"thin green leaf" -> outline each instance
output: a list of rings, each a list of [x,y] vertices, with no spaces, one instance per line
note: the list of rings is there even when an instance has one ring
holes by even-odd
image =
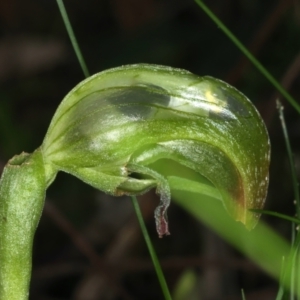
[[[172,300],[169,290],[163,273],[156,254],[150,238],[145,225],[138,203],[136,196],[132,196],[131,198],[140,226],[146,243],[157,275],[159,282],[165,298],[167,300]]]
[[[298,281],[296,277],[295,279],[295,267],[296,261],[298,257],[298,253],[300,244],[300,235],[298,234],[288,256],[283,272],[283,284],[284,286],[289,288],[290,295],[290,299],[294,299],[295,296],[300,296],[295,289],[295,283],[299,282]]]
[[[245,294],[243,289],[241,289],[242,299],[242,300],[246,300]]]
[[[276,296],[276,300],[282,300],[284,295],[284,290],[285,292],[283,281],[284,283],[284,272],[283,272],[285,265],[285,258],[283,255],[282,260],[282,264],[280,276],[279,281],[279,290]]]
[[[74,33],[70,22],[64,5],[63,0],[57,0],[57,3],[63,20],[70,39],[74,50],[85,77],[90,77],[89,72],[82,54],[75,35]]]
[[[299,189],[299,185],[297,179],[296,170],[291,147],[285,121],[283,110],[284,109],[279,100],[277,100],[277,108],[279,112],[279,116],[281,123],[282,128],[286,146],[287,151],[290,165],[292,180],[294,193],[295,201],[296,199],[297,216],[300,217],[300,202]]]
[[[276,212],[266,210],[254,209],[250,209],[250,211],[259,213],[263,214],[270,215],[283,219],[290,221],[297,224],[300,224],[300,219],[288,216],[289,215],[286,215]]]
[[[300,106],[296,101],[282,86],[267,70],[248,50],[233,34],[218,18],[201,0],[195,0],[195,1],[198,5],[217,25],[237,47],[253,64],[269,81],[290,103],[300,114]]]
[[[283,110],[284,109],[279,100],[277,100],[277,108],[279,112],[279,116],[281,123],[282,128],[285,142],[288,156],[290,165],[294,195],[296,203],[296,214],[299,219],[300,213],[300,206],[299,187],[297,179],[296,170],[294,161],[291,147],[284,117]],[[295,230],[293,230],[292,235],[292,244],[293,246],[292,253],[288,259],[291,260],[290,277],[291,283],[291,287],[290,296],[293,300],[296,292],[295,287],[296,282],[298,282],[299,274],[297,274],[297,270],[298,270],[296,262],[297,258],[299,255],[299,248],[300,234],[298,230],[295,239]],[[285,271],[288,272],[289,270]]]

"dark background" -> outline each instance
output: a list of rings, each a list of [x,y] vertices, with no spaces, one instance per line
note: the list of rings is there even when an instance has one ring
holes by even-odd
[[[272,146],[271,181],[266,208],[294,216],[293,196],[290,171],[275,102],[277,95],[273,87],[241,54],[222,32],[201,10],[192,0],[101,0],[69,1],[64,3],[91,74],[119,65],[142,62],[160,64],[187,69],[199,75],[210,75],[224,80],[238,88],[254,102],[266,123],[270,134]],[[53,300],[73,299],[80,300],[107,299],[163,299],[155,274],[129,199],[109,197],[64,174],[60,174],[48,191],[45,209],[35,238],[33,275],[30,299]],[[0,170],[10,157],[23,151],[31,152],[41,144],[49,123],[58,105],[66,93],[84,78],[72,48],[55,0],[0,0]],[[154,229],[153,210],[158,201],[153,191],[142,197],[140,202],[146,222],[161,261],[171,291],[175,290],[182,275],[189,270],[194,278],[193,293],[184,299],[241,299],[240,288],[244,289],[248,299],[275,299],[277,284],[250,261],[229,246],[213,233],[174,204],[170,208],[169,218],[172,223],[172,235],[162,240],[158,239]],[[300,99],[300,2],[296,0],[207,0],[206,3],[263,64],[289,91],[296,99]],[[300,163],[300,115],[282,98],[298,174]],[[275,230],[286,237],[290,238],[290,223],[264,216]]]

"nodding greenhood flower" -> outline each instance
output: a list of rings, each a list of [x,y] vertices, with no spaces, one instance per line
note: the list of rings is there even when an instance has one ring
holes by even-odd
[[[42,146],[32,154],[22,154],[11,159],[5,168],[0,181],[0,298],[4,300],[27,299],[31,268],[31,255],[33,238],[42,210],[46,189],[54,179],[58,171],[64,171],[73,175],[94,187],[112,195],[133,195],[142,194],[155,186],[160,196],[160,202],[155,211],[156,224],[159,237],[169,234],[167,218],[167,210],[171,199],[170,186],[171,178],[160,173],[154,166],[157,161],[165,159],[172,160],[200,174],[213,184],[219,192],[225,208],[234,219],[243,222],[248,229],[253,229],[260,215],[249,212],[250,208],[259,209],[263,207],[267,192],[270,151],[269,139],[264,123],[252,103],[241,93],[227,84],[211,77],[199,77],[187,71],[161,66],[140,64],[126,66],[108,70],[95,75],[78,84],[63,100],[52,120]]]
[[[227,84],[211,77],[199,77],[187,71],[154,65],[138,64],[111,69],[97,74],[80,83],[65,97],[54,116],[42,146],[42,150],[48,183],[52,181],[57,171],[64,171],[74,175],[92,186],[112,195],[134,195],[143,193],[155,186],[162,199],[155,212],[157,230],[160,237],[169,233],[166,212],[170,202],[170,190],[167,178],[150,168],[150,164],[157,160],[164,158],[172,159],[188,167],[204,176],[219,190],[225,207],[233,218],[244,223],[250,230],[257,223],[258,215],[249,212],[248,208],[262,208],[265,200],[267,191],[270,148],[268,136],[264,123],[252,103],[241,93]],[[132,173],[147,175],[147,179],[132,177]]]

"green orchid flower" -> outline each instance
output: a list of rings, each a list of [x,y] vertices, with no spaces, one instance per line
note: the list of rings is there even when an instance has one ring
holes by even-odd
[[[199,77],[187,71],[163,66],[140,64],[111,69],[94,75],[77,85],[64,99],[56,111],[41,147],[32,154],[22,154],[12,159],[5,168],[0,184],[0,293],[1,299],[27,299],[31,268],[31,250],[34,234],[42,209],[46,189],[53,181],[59,171],[67,172],[96,188],[112,195],[140,195],[155,187],[160,197],[160,202],[155,211],[156,226],[159,237],[169,234],[167,211],[171,199],[170,178],[160,173],[153,165],[163,159],[170,159],[202,175],[219,191],[221,200],[226,210],[234,219],[243,223],[248,229],[252,229],[258,221],[259,215],[248,210],[263,208],[267,192],[270,155],[270,145],[267,130],[259,114],[253,104],[240,92],[226,83],[211,77]],[[16,297],[9,293],[17,284],[20,290]]]

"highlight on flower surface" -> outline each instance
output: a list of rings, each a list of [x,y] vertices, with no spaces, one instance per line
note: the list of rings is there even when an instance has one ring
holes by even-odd
[[[245,224],[248,229],[253,229],[260,215],[249,212],[250,208],[260,209],[264,206],[268,185],[268,173],[270,154],[269,138],[263,121],[252,103],[240,92],[226,83],[211,77],[199,77],[185,70],[155,65],[137,64],[112,69],[96,74],[80,83],[65,97],[53,118],[42,146],[48,185],[52,182],[58,171],[64,171],[77,177],[96,188],[113,195],[133,195],[142,194],[155,186],[162,199],[155,212],[157,230],[160,237],[168,233],[167,210],[170,203],[171,194],[167,178],[151,167],[153,163],[166,158],[177,162],[204,176],[219,190],[225,208],[234,219]]]

